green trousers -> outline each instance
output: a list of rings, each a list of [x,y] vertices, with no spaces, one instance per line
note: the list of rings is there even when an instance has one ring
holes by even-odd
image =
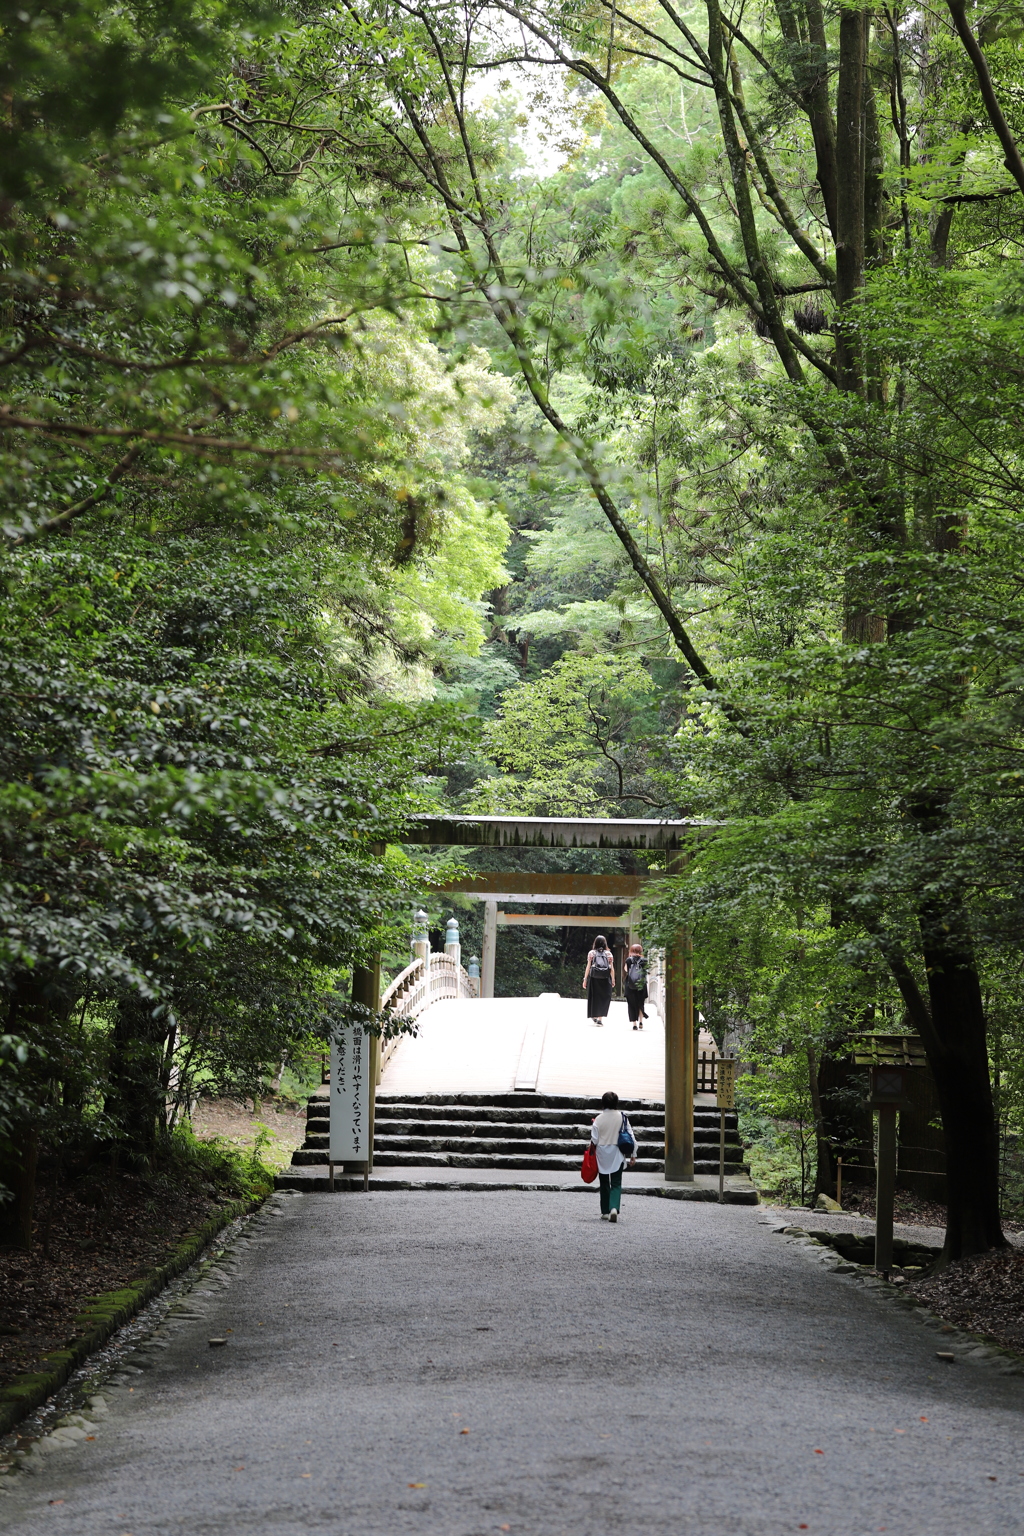
[[[600,1194],[600,1211],[602,1215],[610,1214],[611,1210],[619,1211],[621,1207],[622,1167],[610,1175],[599,1174]]]

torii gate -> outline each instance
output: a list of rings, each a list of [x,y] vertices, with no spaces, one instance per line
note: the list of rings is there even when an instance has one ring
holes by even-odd
[[[486,816],[418,817],[403,834],[403,841],[423,845],[447,846],[628,849],[665,852],[667,873],[681,868],[684,848],[694,837],[711,834],[717,823],[693,819],[679,820]],[[665,1181],[692,1182],[694,1177],[694,1062],[692,953],[688,932],[682,929],[666,952],[664,1020],[665,1028]],[[450,882],[437,889],[476,895],[486,902],[481,995],[492,995],[499,900],[578,904],[593,900],[637,902],[644,880],[636,876],[504,872],[479,874],[467,880]]]

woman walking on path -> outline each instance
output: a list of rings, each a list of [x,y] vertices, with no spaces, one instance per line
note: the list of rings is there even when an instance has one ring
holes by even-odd
[[[646,960],[643,954],[642,946],[638,943],[633,943],[630,947],[625,963],[625,995],[629,1018],[634,1030],[643,1029],[643,1022],[646,1017],[643,1006],[647,998]]]
[[[609,1090],[602,1095],[602,1109],[592,1123],[591,1141],[595,1148],[600,1184],[600,1218],[616,1224],[620,1215],[622,1172],[628,1158],[619,1145],[620,1137],[627,1135],[632,1139],[632,1151],[628,1159],[630,1168],[636,1162],[637,1142],[626,1115],[618,1109],[618,1094]]]
[[[605,937],[599,934],[595,937],[594,946],[588,954],[586,970],[583,980],[583,989],[587,995],[587,1017],[595,1019],[597,1027],[602,1026],[609,1011],[615,979],[613,958]]]

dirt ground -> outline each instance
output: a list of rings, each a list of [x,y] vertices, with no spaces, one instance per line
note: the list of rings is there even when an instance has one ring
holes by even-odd
[[[199,1177],[187,1181],[167,1175],[145,1178],[96,1166],[82,1178],[60,1184],[54,1196],[44,1185],[39,1192],[32,1252],[0,1249],[0,1386],[33,1367],[43,1356],[75,1335],[74,1319],[87,1298],[124,1286],[154,1270],[181,1240],[201,1225],[225,1196]],[[256,1104],[222,1100],[202,1100],[193,1114],[193,1131],[202,1140],[217,1139],[236,1150],[251,1151],[264,1132],[260,1158],[269,1168],[285,1168],[305,1135],[305,1103],[268,1099]]]
[[[1007,1251],[987,1254],[953,1263],[935,1277],[918,1279],[908,1288],[931,1309],[954,1326],[989,1337],[1006,1347],[1024,1353],[1024,1252],[1016,1248]]]
[[[305,1101],[299,1103],[289,1100],[238,1101],[222,1099],[203,1099],[193,1108],[192,1127],[196,1137],[205,1140],[217,1138],[236,1149],[249,1151],[254,1147],[261,1129],[266,1130],[267,1138],[260,1155],[265,1164],[276,1169],[284,1168],[290,1163],[293,1150],[302,1145],[305,1135]]]
[[[137,1281],[163,1262],[174,1247],[212,1214],[222,1198],[213,1187],[196,1182],[186,1188],[167,1177],[144,1178],[96,1167],[82,1178],[57,1186],[50,1215],[51,1191],[43,1189],[38,1200],[33,1250],[0,1249],[0,1386],[35,1366],[40,1359],[75,1336],[74,1319],[86,1299]]]

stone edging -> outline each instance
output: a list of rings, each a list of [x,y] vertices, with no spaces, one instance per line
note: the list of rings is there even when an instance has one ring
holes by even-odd
[[[63,1386],[77,1367],[90,1355],[102,1347],[114,1332],[133,1317],[171,1281],[194,1263],[211,1239],[231,1221],[258,1208],[262,1200],[241,1199],[222,1207],[197,1230],[181,1242],[167,1261],[135,1284],[92,1298],[74,1322],[82,1331],[66,1347],[52,1352],[41,1362],[43,1369],[21,1375],[0,1391],[0,1436],[7,1433]]]
[[[454,1179],[406,1180],[370,1175],[369,1192],[453,1192],[491,1193],[520,1191],[535,1192],[595,1194],[597,1184],[587,1185],[578,1179],[570,1183],[536,1183],[525,1180],[482,1182]],[[701,1186],[635,1186],[623,1183],[623,1194],[629,1198],[648,1197],[718,1203],[718,1190]],[[302,1177],[285,1174],[277,1177],[275,1187],[279,1193],[325,1193],[330,1190],[327,1174]],[[759,1195],[754,1185],[735,1187],[726,1185],[724,1204],[759,1205]],[[335,1181],[335,1193],[362,1192],[364,1188],[363,1177],[337,1174]]]
[[[905,1288],[886,1281],[870,1267],[846,1261],[832,1247],[809,1235],[806,1230],[782,1225],[777,1219],[764,1214],[758,1219],[803,1252],[807,1258],[867,1291],[877,1300],[895,1306],[940,1335],[943,1349],[958,1359],[967,1359],[986,1364],[1005,1375],[1024,1375],[1024,1355],[1005,1346],[988,1336],[970,1333],[947,1322],[914,1295],[906,1293]]]

